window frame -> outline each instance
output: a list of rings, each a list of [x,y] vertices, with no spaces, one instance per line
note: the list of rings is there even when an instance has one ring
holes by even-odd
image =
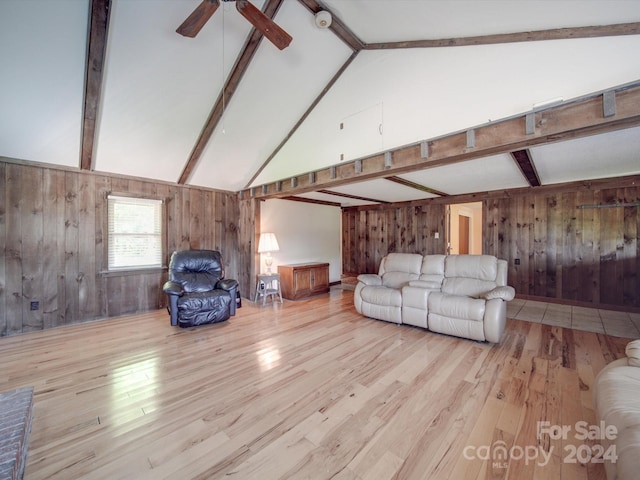
[[[106,192],[104,199],[104,218],[103,227],[104,261],[102,274],[106,276],[122,276],[156,272],[167,270],[167,218],[166,207],[167,209],[167,199],[162,197],[151,195],[138,194],[129,192]],[[157,266],[128,266],[116,268],[110,268],[109,263],[110,236],[109,235],[109,197],[116,197],[129,198],[139,200],[147,200],[160,203],[161,226],[160,228],[161,250],[160,256],[161,260],[161,264]]]

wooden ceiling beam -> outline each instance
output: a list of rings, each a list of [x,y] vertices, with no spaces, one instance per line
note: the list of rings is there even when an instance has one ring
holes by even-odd
[[[83,106],[83,118],[81,140],[80,169],[93,171],[95,167],[93,153],[96,136],[95,128],[103,81],[103,72],[105,60],[111,5],[111,0],[92,0],[90,5],[88,38],[87,43],[87,54],[85,68],[84,101]]]
[[[377,178],[381,178],[492,155],[508,153],[534,146],[640,126],[640,82],[594,94],[543,110],[535,111],[474,127],[474,144],[469,146],[467,131],[458,132],[391,150],[393,164],[389,167],[385,161],[385,152],[315,171],[311,182],[309,173],[296,175],[294,182],[281,180],[253,188],[259,198],[277,198]],[[615,114],[605,116],[604,95],[615,93],[616,107]],[[528,116],[532,117],[532,131],[528,131]]]
[[[235,93],[256,52],[263,37],[262,33],[253,28],[251,33],[227,79],[221,93],[212,109],[181,174],[178,183],[185,184],[189,179],[215,129],[223,116],[225,104],[229,102]],[[268,0],[263,12],[270,18],[274,17],[284,0]]]
[[[524,149],[511,152],[511,155],[530,186],[536,187],[541,185],[541,182],[534,164],[531,157],[529,149]]]
[[[640,34],[640,21],[630,23],[580,27],[548,29],[535,31],[465,37],[439,39],[373,43],[365,44],[363,49],[370,50],[416,48],[430,48],[484,45],[554,40],[613,36],[636,35]]]
[[[386,180],[412,188],[423,192],[439,196],[448,196],[448,194],[420,184],[395,176],[391,176],[389,177],[385,177]]]
[[[322,205],[336,207],[341,207],[341,203],[337,202],[333,202],[314,199],[303,197],[289,196],[282,199],[284,200],[295,201],[305,203],[317,204]]]
[[[377,203],[382,204],[391,204],[392,202],[366,197],[348,194],[343,193],[324,189],[318,190],[319,194],[320,193],[337,196],[345,198]]]

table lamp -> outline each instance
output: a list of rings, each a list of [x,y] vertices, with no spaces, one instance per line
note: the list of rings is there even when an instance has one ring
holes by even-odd
[[[279,246],[276,237],[274,233],[261,233],[259,241],[258,250],[259,253],[266,253],[265,260],[265,264],[267,268],[266,273],[271,275],[271,268],[273,260],[270,252],[279,251]]]

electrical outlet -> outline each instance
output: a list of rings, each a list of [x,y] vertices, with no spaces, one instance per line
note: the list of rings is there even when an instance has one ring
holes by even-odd
[[[435,232],[434,234],[434,238],[437,239],[439,239],[439,232]]]
[[[520,259],[518,258],[517,257],[514,261],[515,265],[520,265]]]
[[[30,309],[31,311],[35,311],[39,310],[39,302],[37,301],[31,301],[30,304]]]

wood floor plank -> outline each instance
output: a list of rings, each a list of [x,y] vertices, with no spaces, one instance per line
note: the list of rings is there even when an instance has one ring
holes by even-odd
[[[596,333],[569,330],[549,324],[509,319],[502,343],[496,345],[466,340],[362,317],[353,309],[353,291],[334,287],[329,295],[263,307],[247,301],[229,322],[187,329],[170,327],[166,310],[0,338],[0,391],[34,385],[34,416],[25,479],[211,479],[232,477],[246,479],[483,479],[604,479],[603,466],[566,464],[562,447],[581,444],[575,439],[554,439],[538,433],[538,421],[559,425],[595,421],[591,396],[595,376],[609,362],[622,356],[628,339]],[[515,458],[516,448],[541,448],[548,457],[546,464]],[[498,455],[500,446],[511,450],[505,459]]]

